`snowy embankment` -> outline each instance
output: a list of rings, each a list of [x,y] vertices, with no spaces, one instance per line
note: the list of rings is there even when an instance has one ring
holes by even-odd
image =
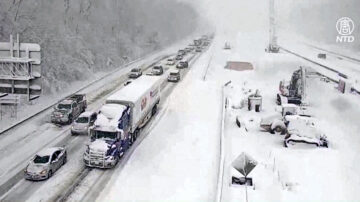
[[[216,193],[216,187],[219,158],[219,141],[221,98],[221,89],[219,85],[210,81],[205,83],[202,79],[203,73],[208,61],[210,52],[203,54],[195,64],[191,66],[187,76],[177,85],[165,104],[165,113],[157,124],[132,155],[119,176],[114,176],[99,198],[99,201],[213,201]]]
[[[336,84],[323,82],[318,78],[308,78],[308,84],[309,108],[318,120],[320,130],[326,134],[330,144],[329,148],[320,148],[304,145],[288,148],[283,147],[284,136],[276,135],[261,131],[259,126],[261,118],[279,112],[275,110],[277,106],[275,102],[279,81],[283,79],[290,79],[292,72],[300,66],[310,66],[316,69],[317,67],[289,54],[266,54],[261,50],[262,34],[253,39],[250,35],[238,34],[236,47],[229,51],[222,50],[218,48],[213,59],[213,67],[209,73],[213,79],[224,81],[232,80],[231,84],[226,88],[226,94],[229,100],[229,106],[226,112],[225,129],[226,150],[225,169],[222,201],[245,201],[245,187],[241,186],[231,185],[231,176],[241,177],[240,173],[232,168],[231,164],[240,153],[245,152],[258,161],[258,165],[250,175],[255,185],[248,189],[249,201],[355,201],[359,199],[360,180],[356,171],[360,169],[359,156],[360,141],[358,119],[360,113],[357,95],[349,94],[340,94],[335,88]],[[259,113],[248,111],[246,107],[240,109],[241,101],[257,89],[259,89],[263,99],[263,110]],[[223,69],[223,65],[226,60],[234,60],[252,62],[255,68],[254,70],[240,72]],[[240,116],[242,121],[242,128],[238,127],[235,122],[236,116]],[[252,46],[252,51],[244,49],[244,47]]]

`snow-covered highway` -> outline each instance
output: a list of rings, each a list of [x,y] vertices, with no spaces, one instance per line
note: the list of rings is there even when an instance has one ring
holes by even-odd
[[[76,178],[84,169],[82,158],[85,143],[89,140],[87,136],[70,136],[69,132],[70,126],[65,126],[59,127],[52,124],[48,123],[48,113],[40,116],[36,117],[30,123],[26,123],[15,129],[8,134],[0,136],[3,144],[1,150],[10,154],[1,158],[1,183],[0,188],[2,194],[1,199],[5,201],[44,200],[54,200],[61,196],[65,189],[71,185]],[[68,149],[69,159],[67,164],[55,174],[55,176],[47,181],[39,182],[32,182],[23,180],[23,170],[26,165],[28,160],[38,151],[45,147],[53,146],[56,145],[64,145]],[[88,110],[96,110],[101,104],[107,96],[116,90],[122,87],[127,78],[127,73],[129,69],[140,65],[147,69],[155,64],[160,63],[166,60],[168,56],[163,56],[159,56],[146,58],[145,60],[136,63],[122,70],[117,74],[112,75],[107,81],[87,89],[87,96],[90,101]],[[170,93],[168,86],[176,85],[171,83],[165,87],[165,93]],[[33,131],[29,133],[25,133],[20,131]],[[148,64],[141,65],[144,61]],[[9,165],[14,166],[9,169]],[[167,73],[168,68],[164,69]],[[35,193],[40,192],[40,195]]]

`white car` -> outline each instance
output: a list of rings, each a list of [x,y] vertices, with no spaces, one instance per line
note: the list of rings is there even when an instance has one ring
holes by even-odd
[[[83,112],[73,123],[71,129],[71,133],[72,135],[81,134],[88,134],[88,128],[93,125],[96,120],[97,116],[97,113],[95,112]]]
[[[168,77],[168,81],[171,82],[176,82],[180,81],[180,71],[178,70],[171,70],[169,75]]]
[[[25,179],[30,180],[42,180],[50,178],[53,174],[55,172],[62,166],[67,162],[67,153],[65,148],[63,147],[53,147],[51,148],[43,149],[32,158],[27,166],[24,171],[24,175]]]
[[[175,60],[173,58],[169,58],[166,63],[166,65],[172,66],[175,65]]]

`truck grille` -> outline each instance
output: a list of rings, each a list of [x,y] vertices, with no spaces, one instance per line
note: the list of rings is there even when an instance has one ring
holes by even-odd
[[[92,150],[90,150],[89,157],[89,161],[90,161],[89,163],[94,166],[104,166],[105,157],[105,153],[103,152],[96,151]]]

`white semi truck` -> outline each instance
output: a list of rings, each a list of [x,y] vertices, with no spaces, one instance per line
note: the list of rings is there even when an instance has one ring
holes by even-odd
[[[154,77],[145,75],[134,81],[131,84],[124,87],[107,98],[105,103],[99,110],[96,121],[90,129],[90,141],[84,154],[84,161],[87,166],[91,167],[110,168],[115,166],[121,157],[136,139],[139,134],[140,130],[150,119],[156,112],[160,101],[161,93],[161,86],[166,80],[166,76],[164,75]]]

